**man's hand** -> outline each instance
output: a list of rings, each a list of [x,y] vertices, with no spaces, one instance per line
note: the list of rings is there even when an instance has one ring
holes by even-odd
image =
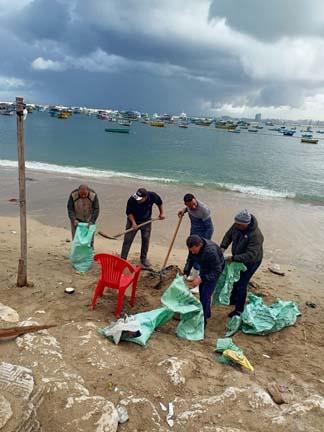
[[[135,223],[133,223],[132,226],[133,229],[136,230],[138,229],[138,225]]]
[[[74,222],[73,223],[75,227],[79,224],[79,221],[78,220],[74,220]]]
[[[227,263],[232,263],[233,261],[233,257],[231,256],[227,256],[226,255],[225,260]]]
[[[195,287],[201,284],[202,281],[200,277],[197,277],[191,281],[187,281],[188,286],[191,288]]]
[[[162,214],[159,214],[159,219],[161,220],[165,219],[165,217],[164,213],[160,213]]]
[[[179,211],[178,212],[178,216],[179,218],[184,216],[185,212],[185,210],[183,209]]]

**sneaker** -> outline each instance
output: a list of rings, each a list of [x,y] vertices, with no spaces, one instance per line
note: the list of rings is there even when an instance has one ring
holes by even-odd
[[[152,267],[151,263],[148,259],[145,259],[141,260],[141,266],[143,269],[147,269]]]

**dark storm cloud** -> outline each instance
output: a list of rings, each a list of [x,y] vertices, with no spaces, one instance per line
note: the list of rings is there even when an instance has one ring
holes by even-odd
[[[213,0],[210,5],[209,18],[225,18],[230,26],[240,32],[252,35],[258,39],[266,39],[273,40],[285,36],[295,36],[320,35],[324,35],[323,4],[322,0],[274,0],[270,1],[250,0],[246,0],[239,2],[236,0]]]
[[[321,66],[322,39],[308,42],[302,38],[306,33],[310,37],[317,31],[322,14],[315,17],[302,0],[294,0],[294,7],[290,7],[291,0],[286,0],[283,5],[276,0],[269,4],[248,0],[241,2],[239,10],[237,1],[180,0],[159,2],[144,0],[140,2],[109,0],[23,0],[26,4],[15,10],[11,5],[7,14],[0,14],[0,77],[13,77],[24,81],[30,92],[42,102],[98,106],[137,108],[144,111],[187,111],[198,115],[211,102],[219,106],[225,104],[255,106],[301,105],[307,95],[319,93],[323,82],[320,74]],[[316,0],[311,7],[317,11],[321,4]],[[281,37],[292,37],[291,42],[281,42]],[[312,61],[302,62],[304,52]],[[21,81],[10,80],[11,89],[16,81],[21,86]]]

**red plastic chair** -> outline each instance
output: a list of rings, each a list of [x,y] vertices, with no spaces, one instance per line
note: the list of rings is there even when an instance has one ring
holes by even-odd
[[[131,306],[133,306],[135,301],[135,295],[139,276],[141,269],[139,266],[135,267],[131,265],[128,261],[114,255],[100,253],[102,254],[96,254],[94,258],[101,266],[101,274],[97,283],[92,299],[92,309],[94,309],[98,298],[103,296],[103,292],[105,287],[119,290],[118,291],[118,298],[115,313],[115,317],[118,318],[122,310],[124,295],[127,288],[132,284],[132,289],[130,301]],[[132,274],[123,274],[126,269]]]

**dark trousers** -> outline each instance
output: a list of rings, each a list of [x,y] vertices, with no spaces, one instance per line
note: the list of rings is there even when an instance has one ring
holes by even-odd
[[[141,235],[141,249],[140,260],[142,261],[146,259],[148,251],[151,232],[151,224],[148,224],[136,230],[134,230],[126,234],[125,233],[121,254],[121,258],[127,260],[128,255],[130,248],[137,233],[140,229]],[[126,225],[126,229],[128,229],[132,226],[129,220],[128,220]]]
[[[230,301],[230,305],[235,305],[235,311],[239,312],[243,312],[246,300],[247,294],[247,289],[249,281],[260,265],[261,261],[251,264],[245,264],[247,268],[245,272],[241,272],[239,281],[234,283]]]
[[[205,324],[207,321],[211,316],[211,306],[212,296],[214,291],[216,287],[217,281],[213,280],[215,281],[207,282],[203,282],[199,285],[199,289],[200,301],[202,305],[203,309],[204,317]]]

